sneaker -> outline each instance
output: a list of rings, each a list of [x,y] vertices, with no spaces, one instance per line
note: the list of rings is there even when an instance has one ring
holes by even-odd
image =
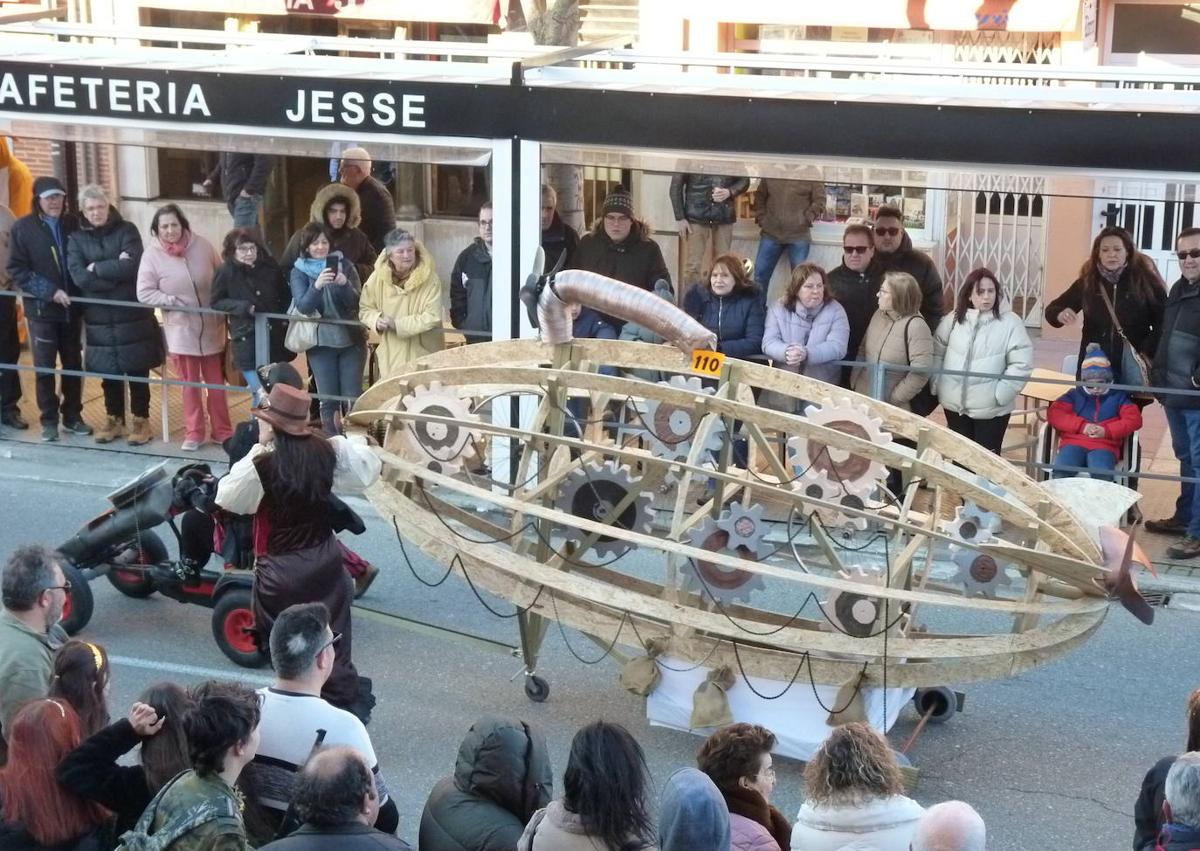
[[[181,445],[181,450],[187,452],[193,452],[198,450],[202,445],[201,441],[190,439],[186,439]]]
[[[22,416],[19,410],[15,409],[5,410],[0,416],[0,424],[18,430],[25,430],[29,428],[29,424]]]
[[[379,574],[379,569],[375,564],[368,563],[362,575],[354,578],[354,584],[355,588],[354,599],[359,599],[364,595]]]
[[[101,427],[95,432],[94,439],[97,444],[107,444],[123,436],[125,432],[125,424],[123,419],[111,415],[106,417],[105,421]]]
[[[1166,555],[1172,559],[1190,559],[1200,556],[1200,538],[1186,536],[1179,542],[1169,547],[1166,551]]]
[[[71,421],[63,420],[63,429],[73,434],[83,436],[88,436],[93,435],[94,429],[81,419]]]
[[[42,430],[42,435],[41,440],[44,442],[53,442],[59,440],[59,429],[57,424],[44,424]]]
[[[1153,520],[1146,522],[1144,527],[1147,531],[1159,534],[1174,535],[1185,535],[1187,531],[1187,525],[1183,520],[1176,516],[1172,516],[1161,520]]]

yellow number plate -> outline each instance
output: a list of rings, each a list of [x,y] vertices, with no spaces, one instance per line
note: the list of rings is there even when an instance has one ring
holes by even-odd
[[[720,375],[725,358],[723,353],[704,349],[693,351],[691,366],[692,371],[701,374],[715,377]]]

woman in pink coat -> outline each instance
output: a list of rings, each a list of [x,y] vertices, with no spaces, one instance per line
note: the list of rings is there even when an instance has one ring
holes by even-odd
[[[162,308],[162,322],[167,348],[179,378],[185,381],[217,385],[224,384],[224,352],[226,341],[226,321],[224,316],[172,310],[176,306],[210,307],[212,302],[212,280],[221,260],[214,246],[204,238],[192,232],[187,219],[176,204],[167,204],[156,211],[151,224],[152,237],[147,244],[138,270],[137,289],[139,301]],[[210,439],[219,444],[233,435],[225,391],[184,386],[183,397],[186,432],[181,449],[195,452],[205,441],[204,397],[206,393]]]
[[[697,756],[697,767],[710,777],[724,799],[730,813],[731,851],[789,851],[791,844],[791,827],[784,815],[769,802],[776,780],[771,753],[776,741],[775,735],[763,726],[746,723],[736,723],[717,729],[705,742]]]

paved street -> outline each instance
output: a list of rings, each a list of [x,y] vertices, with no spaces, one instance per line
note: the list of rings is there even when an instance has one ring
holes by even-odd
[[[1200,680],[1195,651],[1200,622],[1179,596],[1149,629],[1116,608],[1093,640],[1063,661],[1008,680],[967,687],[966,711],[944,726],[929,728],[910,752],[922,771],[916,798],[926,804],[957,796],[974,803],[988,821],[992,851],[1024,851],[1045,847],[1116,849],[1129,847],[1133,804],[1143,772],[1159,757],[1183,746],[1183,701]],[[519,715],[544,730],[560,778],[573,731],[596,716],[626,724],[645,745],[656,784],[693,759],[699,738],[646,725],[641,700],[619,689],[616,664],[608,659],[590,667],[573,659],[553,625],[540,669],[553,689],[546,704],[527,701],[519,681],[509,682],[520,662],[475,642],[404,627],[361,613],[355,618],[355,658],[362,672],[373,677],[379,701],[370,730],[402,814],[402,836],[415,844],[423,800],[436,780],[452,771],[457,744],[472,721],[486,711]],[[105,506],[104,493],[144,469],[150,457],[66,446],[44,447],[0,438],[1,554],[24,542],[59,543]],[[115,663],[111,708],[119,714],[147,684],[166,678],[190,683],[209,676],[235,676],[265,684],[269,671],[247,672],[228,664],[213,643],[207,610],[156,597],[143,601],[124,598],[103,580],[94,583],[97,610],[85,636],[106,645]],[[453,578],[435,590],[419,585],[401,559],[394,532],[360,503],[370,528],[352,544],[384,571],[363,604],[368,607],[515,644],[515,624],[489,615],[463,583]],[[791,817],[801,802],[801,769],[795,762],[780,760],[776,803]],[[907,708],[890,737],[896,747],[905,742],[917,719]],[[570,630],[571,648],[589,660],[602,651]],[[429,580],[439,578],[445,569],[414,555],[413,567]]]

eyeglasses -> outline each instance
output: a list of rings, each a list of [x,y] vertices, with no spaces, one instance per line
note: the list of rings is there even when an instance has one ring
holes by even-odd
[[[852,254],[865,254],[870,248],[870,246],[853,245],[855,246],[844,246],[843,249],[845,253]]]
[[[47,591],[52,590],[61,590],[69,594],[72,588],[72,583],[65,579],[63,585],[49,586],[43,589]]]
[[[235,247],[235,252],[238,254],[257,254],[258,250],[256,245],[251,244],[249,245],[240,245]]]
[[[1200,249],[1193,249],[1186,251],[1179,251],[1175,253],[1179,261],[1183,261],[1188,258],[1195,259],[1200,258]]]
[[[901,228],[897,227],[887,227],[875,226],[874,231],[877,235],[884,236],[894,236],[900,234]]]
[[[478,225],[482,228],[489,228],[489,229],[493,227],[493,220],[480,220]]]
[[[320,647],[318,651],[318,655],[325,650],[337,644],[342,639],[342,633],[334,633],[331,639]]]

